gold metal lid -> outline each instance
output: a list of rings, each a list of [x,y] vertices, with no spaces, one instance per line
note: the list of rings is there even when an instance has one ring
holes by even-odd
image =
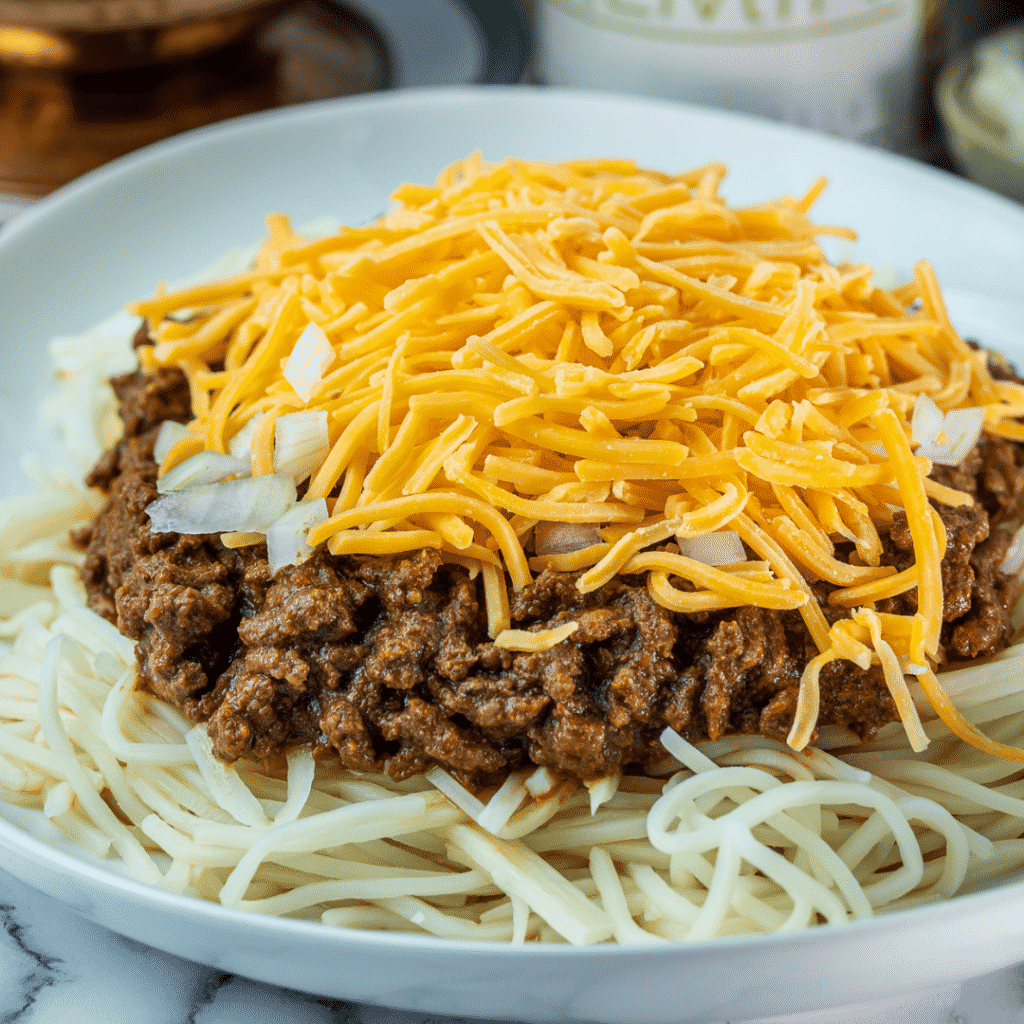
[[[91,28],[46,25],[35,4],[0,0],[0,64],[14,67],[73,71],[109,71],[186,59],[227,45],[253,31],[287,6],[287,0],[249,0],[245,2],[221,0],[170,0],[159,4],[154,0],[131,4],[123,0],[121,14],[133,13],[141,20],[134,25],[95,22]],[[4,20],[4,8],[14,8],[13,14],[28,6],[37,15],[35,25]],[[155,6],[160,6],[166,20],[156,23],[142,23]],[[190,16],[170,19],[172,12],[187,8],[210,8]],[[67,7],[70,15],[72,3],[54,0],[50,6]],[[104,0],[91,5],[96,8],[104,6]],[[110,14],[119,13],[106,2]],[[85,0],[73,0],[81,6]]]
[[[182,20],[228,14],[270,5],[274,0],[0,0],[0,24],[40,29],[88,32],[99,32],[164,25]]]

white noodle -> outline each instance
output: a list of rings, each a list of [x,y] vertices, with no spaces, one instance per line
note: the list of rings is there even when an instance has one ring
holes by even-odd
[[[86,813],[109,836],[130,869],[138,878],[156,884],[161,874],[141,845],[121,823],[97,793],[78,761],[57,710],[57,699],[59,663],[72,647],[72,642],[65,637],[57,635],[47,644],[41,674],[39,701],[40,718],[48,746],[60,760],[62,770]]]
[[[623,890],[612,860],[603,848],[596,846],[591,849],[590,858],[590,870],[604,908],[612,920],[616,941],[625,944],[656,944],[662,941],[659,937],[648,932],[638,926],[631,915]]]
[[[503,784],[493,795],[476,819],[478,824],[493,834],[498,834],[528,795],[524,783],[524,772],[510,773]]]
[[[127,740],[122,731],[120,721],[124,710],[133,693],[135,677],[133,671],[129,670],[123,674],[111,689],[103,707],[102,718],[103,736],[109,748],[118,758],[126,763],[142,760],[154,765],[190,764],[194,762],[192,751],[187,744],[153,743],[135,743]]]
[[[500,840],[470,826],[458,825],[448,830],[451,841],[475,863],[487,872],[501,890],[521,899],[565,939],[574,944],[598,942],[609,937],[613,931],[612,923],[607,914],[584,896],[553,868],[519,843]]]
[[[212,742],[205,727],[197,726],[186,734],[185,739],[208,790],[218,805],[241,823],[258,827],[268,825],[269,821],[259,803],[245,784],[234,767],[217,760],[212,751]]]
[[[284,824],[295,820],[299,817],[309,798],[315,777],[315,764],[311,750],[307,747],[301,747],[287,753],[288,770],[287,779],[287,799],[281,806],[274,818],[274,825]]]

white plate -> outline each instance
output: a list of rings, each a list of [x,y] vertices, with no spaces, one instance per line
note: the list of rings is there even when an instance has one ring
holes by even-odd
[[[861,233],[858,256],[906,272],[921,255],[932,259],[943,282],[984,312],[979,295],[1001,299],[1000,341],[1011,347],[1024,241],[1024,210],[943,174],[896,158],[784,127],[667,103],[551,91],[495,88],[392,93],[261,115],[179,137],[97,171],[40,204],[0,234],[0,430],[7,446],[0,469],[0,494],[24,491],[16,466],[21,451],[56,449],[34,428],[37,406],[49,386],[44,344],[52,335],[82,330],[132,298],[149,294],[157,280],[181,278],[238,241],[256,238],[267,210],[285,210],[300,224],[328,212],[355,224],[384,210],[390,189],[401,180],[431,180],[441,166],[478,148],[494,160],[510,154],[546,159],[622,154],[671,171],[716,158],[734,169],[723,190],[734,204],[802,191],[822,172],[832,185],[816,209],[817,220],[854,225]],[[254,917],[155,890],[126,879],[110,866],[61,852],[37,816],[6,812],[12,823],[0,822],[0,849],[5,869],[110,928],[170,952],[262,980],[323,994],[418,1010],[490,1018],[676,1022],[739,1019],[847,1004],[968,978],[1024,959],[1024,882],[943,905],[836,929],[649,949],[497,948],[416,937],[341,932],[302,922]]]

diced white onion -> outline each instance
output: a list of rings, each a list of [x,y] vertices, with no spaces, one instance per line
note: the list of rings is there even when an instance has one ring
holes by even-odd
[[[586,781],[585,785],[590,794],[590,808],[591,816],[595,815],[600,806],[614,797],[619,787],[621,779],[621,772],[595,781]]]
[[[324,462],[330,450],[326,411],[304,411],[284,415],[277,418],[275,428],[274,473],[291,475],[296,484],[305,479]]]
[[[147,509],[154,532],[165,533],[197,534],[252,531],[265,532],[296,500],[295,483],[289,475],[276,474],[201,485],[171,492],[151,503]]]
[[[915,454],[928,457],[933,463],[948,466],[957,466],[978,442],[984,422],[985,410],[979,406],[970,408],[950,410],[943,418],[942,431],[949,439],[948,443],[943,445],[922,445]]]
[[[746,556],[741,539],[736,531],[724,530],[719,532],[704,534],[694,537],[678,537],[677,540],[681,554],[711,566],[718,566],[732,564],[744,561]]]
[[[980,438],[985,419],[985,410],[979,407],[952,410],[946,413],[943,423],[943,430],[950,439],[949,465],[957,465],[974,447]]]
[[[911,421],[912,439],[914,444],[932,446],[943,427],[943,412],[928,395],[921,394],[916,398]]]
[[[325,498],[320,498],[298,502],[287,511],[268,528],[266,538],[270,570],[273,575],[283,566],[297,564],[313,553],[306,541],[309,531],[313,526],[326,520],[329,515]]]
[[[159,464],[163,462],[171,448],[180,440],[188,436],[188,430],[186,426],[171,420],[165,420],[159,429],[154,447],[154,460]]]
[[[251,446],[254,435],[265,414],[252,416],[238,432],[228,442],[229,453],[234,457],[251,461]]]
[[[173,468],[158,480],[157,487],[159,493],[164,494],[185,488],[214,483],[229,477],[246,477],[250,475],[249,461],[216,452],[204,451],[186,460]]]
[[[537,523],[534,531],[535,551],[538,556],[566,554],[600,543],[601,539],[594,525],[583,523],[566,523],[541,521]]]
[[[1017,530],[1000,566],[1000,571],[1008,575],[1016,575],[1024,565],[1024,526]]]
[[[872,279],[871,279],[874,286],[881,289],[891,290],[896,288],[901,282],[901,274],[899,268],[893,265],[887,264],[875,264],[873,268]]]
[[[284,377],[304,402],[308,402],[314,391],[322,379],[324,374],[335,358],[335,352],[328,338],[320,326],[311,322],[299,336],[286,362],[283,372]]]
[[[524,786],[531,796],[535,798],[541,798],[553,789],[559,781],[557,777],[552,774],[548,768],[541,766],[525,779]]]

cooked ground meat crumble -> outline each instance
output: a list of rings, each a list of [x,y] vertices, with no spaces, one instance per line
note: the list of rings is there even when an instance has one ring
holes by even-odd
[[[692,741],[753,732],[784,741],[792,723],[802,668],[817,652],[799,614],[750,607],[710,613],[676,614],[652,601],[640,577],[619,577],[586,596],[575,588],[576,573],[545,572],[512,598],[511,617],[518,629],[552,628],[572,618],[579,629],[550,651],[514,654],[489,641],[481,583],[431,550],[396,557],[333,557],[321,547],[307,562],[270,576],[265,547],[226,549],[217,537],[152,533],[145,508],[157,497],[153,444],[160,421],[190,419],[188,388],[178,371],[162,370],[153,376],[129,375],[114,380],[126,435],[100,462],[88,480],[110,494],[102,512],[77,538],[88,549],[83,574],[91,607],[136,641],[140,684],[209,729],[218,758],[272,758],[293,745],[310,743],[318,757],[336,756],[349,768],[407,777],[438,763],[474,789],[495,783],[513,769],[531,762],[586,781],[664,760],[658,736],[667,724]],[[945,604],[942,646],[949,661],[990,656],[1007,644],[1015,585],[998,570],[1011,535],[993,527],[1024,512],[1024,444],[986,438],[958,468],[936,470],[936,478],[978,498],[971,509],[936,506],[948,531],[948,547],[942,566]],[[898,716],[880,671],[834,660],[821,672],[820,724],[836,724],[865,739]],[[902,512],[884,537],[884,562],[903,569],[913,562],[912,541]],[[916,610],[916,591],[879,603],[880,610],[906,614]],[[826,602],[832,587],[818,582],[813,589],[829,622],[845,612]]]

